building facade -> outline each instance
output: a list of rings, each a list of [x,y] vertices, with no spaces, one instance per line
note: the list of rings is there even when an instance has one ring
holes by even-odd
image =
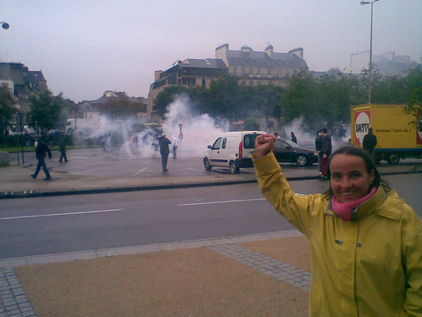
[[[230,50],[228,43],[215,48],[215,58],[199,59],[186,59],[183,61],[178,61],[170,68],[165,71],[155,71],[155,81],[151,84],[148,99],[148,112],[152,113],[153,104],[157,96],[165,87],[172,86],[196,87],[209,88],[211,82],[226,74],[230,74],[238,77],[240,85],[256,86],[261,85],[273,85],[284,86],[288,77],[300,71],[307,71],[308,67],[303,57],[303,49],[299,48],[292,50],[287,53],[276,53],[270,44],[263,52],[254,51],[249,47],[245,46],[238,50]]]
[[[7,85],[18,102],[16,106],[18,111],[21,111],[25,114],[30,111],[29,100],[30,95],[48,88],[47,83],[41,71],[30,71],[23,63],[10,63],[0,62],[0,84]]]
[[[282,53],[274,52],[273,45],[268,45],[264,51],[255,51],[251,48],[247,46],[243,46],[240,50],[230,50],[227,43],[220,46],[215,49],[215,55],[217,59],[221,59],[227,67],[229,73],[238,77],[241,85],[253,86],[264,85],[273,85],[284,86],[288,77],[300,71],[307,71],[308,67],[303,57],[303,48],[294,49],[286,53]]]
[[[136,116],[142,121],[147,121],[150,115],[148,112],[147,100],[142,97],[131,97],[127,96],[125,92],[118,92],[109,90],[104,92],[100,98],[93,100],[87,100],[79,102],[80,111],[83,115],[83,119],[90,120],[97,119],[102,112],[102,108],[106,106],[114,98],[123,97],[127,97],[129,101],[139,106],[139,111]]]
[[[160,92],[164,90],[165,87],[172,86],[196,87],[209,88],[212,81],[228,73],[227,67],[222,60],[208,58],[206,59],[186,59],[183,61],[178,61],[170,68],[165,71],[155,71],[155,81],[151,84],[148,99],[148,106],[150,111],[152,111],[153,104],[155,99]]]
[[[373,62],[373,69],[383,76],[403,76],[407,75],[410,70],[418,65],[418,63],[411,61],[410,56],[404,55],[396,55],[395,52],[390,52],[377,55],[373,55],[372,64]],[[369,70],[369,51],[365,51],[356,53],[350,55],[350,63],[349,70],[351,73],[358,74],[365,70]]]

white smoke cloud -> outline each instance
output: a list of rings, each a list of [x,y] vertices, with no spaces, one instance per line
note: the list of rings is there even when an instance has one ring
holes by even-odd
[[[182,137],[178,149],[178,156],[185,157],[192,157],[203,156],[207,148],[221,133],[226,131],[226,128],[217,127],[216,121],[207,114],[198,115],[194,115],[192,110],[191,110],[189,97],[185,95],[181,95],[176,98],[174,102],[170,104],[163,125],[163,131],[170,140],[173,138],[179,138],[181,130],[182,132]],[[183,124],[182,130],[179,129],[179,124]]]
[[[133,126],[139,122],[133,119],[126,120],[116,119],[111,119],[106,116],[102,115],[94,119],[88,120],[80,120],[78,124],[79,130],[82,134],[75,134],[81,138],[95,140],[96,144],[101,144],[106,152],[114,152],[120,156],[124,156],[132,158],[146,158],[159,157],[157,131],[152,128],[147,128],[141,132],[133,131]],[[177,153],[178,157],[198,157],[203,156],[208,147],[222,132],[227,131],[228,123],[223,121],[225,127],[217,127],[216,121],[207,114],[195,115],[191,109],[189,97],[185,95],[180,95],[168,107],[168,111],[162,126],[162,130],[171,141],[178,143],[178,149]],[[180,130],[179,124],[183,125]]]

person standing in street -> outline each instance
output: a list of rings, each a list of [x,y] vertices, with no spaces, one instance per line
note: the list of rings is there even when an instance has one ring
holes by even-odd
[[[317,133],[317,136],[315,140],[315,149],[317,153],[318,157],[318,162],[320,178],[321,176],[321,170],[322,152],[322,133],[320,129]]]
[[[163,172],[167,172],[168,171],[167,166],[168,157],[170,152],[169,146],[171,143],[171,141],[164,135],[166,134],[162,134],[159,138],[159,145],[161,158],[162,166],[162,170]]]
[[[176,159],[177,157],[177,151],[180,141],[177,137],[173,135],[172,138],[172,149],[173,159]]]
[[[321,128],[321,160],[320,167],[321,179],[323,180],[328,180],[327,173],[328,160],[332,150],[331,136],[327,133],[327,129],[323,128],[322,130]]]
[[[297,144],[297,139],[293,131],[291,133],[291,141]]]
[[[60,140],[59,146],[60,156],[59,162],[62,163],[63,158],[66,164],[68,161],[66,153],[66,135],[64,134],[62,134]]]
[[[362,144],[365,151],[367,151],[368,154],[371,158],[374,163],[375,161],[375,155],[374,150],[377,144],[377,137],[373,134],[373,130],[374,129],[370,128],[368,129],[368,133],[364,136]]]
[[[36,179],[39,172],[41,168],[42,168],[45,174],[45,176],[44,180],[48,181],[52,179],[45,162],[45,158],[48,153],[49,160],[50,158],[51,160],[51,152],[48,146],[44,142],[42,139],[40,139],[36,141],[36,145],[35,150],[36,154],[37,164],[35,172],[30,176],[34,179]]]
[[[422,222],[416,213],[382,178],[366,152],[360,148],[352,146],[345,146],[335,151],[330,157],[327,171],[330,181],[330,185],[326,192],[307,195],[295,193],[291,188],[283,172],[272,151],[275,143],[275,136],[262,134],[256,138],[253,158],[258,184],[263,194],[279,214],[283,216],[309,239],[311,250],[311,268],[312,276],[309,303],[309,317],[332,317],[343,316],[366,317],[391,316],[412,317],[422,316]]]

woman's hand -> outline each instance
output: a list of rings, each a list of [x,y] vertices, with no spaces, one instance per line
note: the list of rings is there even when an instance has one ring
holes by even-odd
[[[255,143],[255,151],[254,151],[256,159],[263,157],[269,153],[273,148],[276,141],[276,139],[274,135],[268,134],[262,134],[257,137]]]

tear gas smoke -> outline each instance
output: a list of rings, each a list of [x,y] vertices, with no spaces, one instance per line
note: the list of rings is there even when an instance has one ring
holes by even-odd
[[[295,134],[299,145],[312,150],[315,148],[315,140],[317,136],[318,131],[308,132],[303,129],[303,116],[294,120],[289,124],[281,127],[282,136],[290,140],[291,138],[290,136],[292,131]],[[334,150],[348,143],[348,136],[343,137],[339,140],[334,139],[332,131],[328,131],[332,138],[332,145]]]
[[[223,127],[218,127],[214,119],[207,114],[198,115],[194,115],[192,110],[191,110],[189,97],[185,95],[181,95],[176,98],[174,102],[169,105],[168,112],[165,116],[165,121],[163,124],[163,131],[170,140],[177,138],[179,137],[182,130],[182,137],[178,149],[178,154],[182,157],[192,157],[203,156],[208,147],[220,134],[228,129]],[[227,122],[223,122],[224,127],[228,126]],[[180,130],[179,124],[183,125]]]
[[[126,120],[116,119],[111,119],[103,115],[89,121],[88,123],[79,122],[80,131],[85,132],[79,135],[87,140],[94,140],[94,142],[101,144],[106,152],[114,151],[118,146],[118,155],[133,158],[146,158],[159,157],[158,144],[157,138],[161,132],[155,128],[148,127],[140,132],[135,128],[138,122],[133,119]],[[178,148],[177,153],[178,157],[198,157],[203,156],[207,148],[215,139],[219,135],[228,128],[217,127],[216,121],[207,114],[198,115],[194,115],[191,109],[189,98],[185,95],[181,95],[176,98],[174,102],[169,105],[162,128],[163,133],[173,142],[178,142]],[[228,122],[223,122],[224,127],[228,127]]]

